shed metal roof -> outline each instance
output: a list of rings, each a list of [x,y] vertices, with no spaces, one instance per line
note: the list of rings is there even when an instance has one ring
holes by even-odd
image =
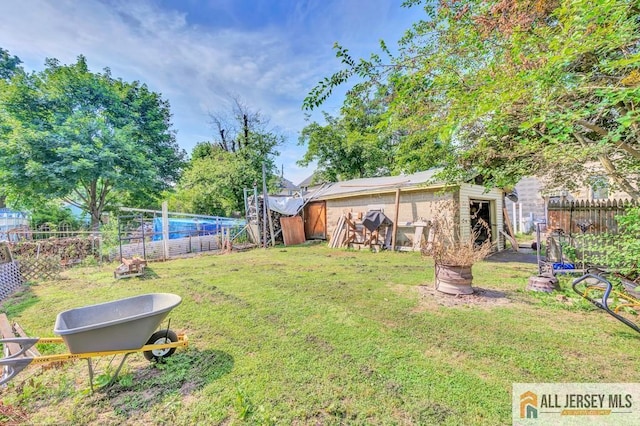
[[[365,194],[369,193],[392,192],[398,188],[425,187],[440,187],[445,184],[440,181],[436,181],[434,177],[442,169],[431,169],[429,170],[409,175],[369,178],[364,178],[332,183],[321,188],[312,195],[312,199],[324,199],[339,198]]]

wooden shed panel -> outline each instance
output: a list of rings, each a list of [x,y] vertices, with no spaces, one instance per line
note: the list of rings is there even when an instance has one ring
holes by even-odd
[[[305,242],[305,235],[303,222],[301,216],[294,216],[290,217],[281,217],[280,222],[283,235],[283,240],[285,245],[296,245],[301,244]]]

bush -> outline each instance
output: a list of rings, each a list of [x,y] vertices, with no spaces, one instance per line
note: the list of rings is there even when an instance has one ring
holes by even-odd
[[[632,280],[640,277],[640,265],[639,261],[640,245],[640,207],[634,207],[627,210],[626,214],[617,216],[618,230],[618,234],[604,234],[599,236],[595,236],[598,240],[599,246],[597,252],[588,254],[585,258],[589,263],[594,264],[603,265],[610,269],[613,269]]]
[[[59,229],[62,224],[67,228],[63,230],[78,230],[82,228],[84,224],[83,221],[74,216],[70,208],[63,206],[56,202],[51,201],[32,209],[30,213],[30,227],[34,230],[40,229],[44,225],[48,225],[48,230],[55,231],[62,229]]]

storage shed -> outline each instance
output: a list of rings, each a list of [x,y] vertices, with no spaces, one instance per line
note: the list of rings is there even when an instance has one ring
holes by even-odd
[[[469,238],[472,226],[480,219],[486,222],[490,230],[489,237],[500,251],[504,248],[504,241],[499,231],[503,229],[503,191],[496,189],[488,190],[482,186],[466,183],[455,185],[447,185],[434,179],[438,169],[434,169],[409,175],[358,179],[334,183],[321,189],[312,195],[304,210],[305,231],[308,239],[318,238],[331,239],[338,229],[341,216],[346,215],[360,221],[370,211],[380,211],[393,222],[397,222],[397,230],[393,239],[396,250],[415,250],[420,248],[421,241],[427,237],[428,223],[435,217],[445,200],[454,200],[457,206],[456,211],[450,212],[453,223],[459,224],[462,238]]]

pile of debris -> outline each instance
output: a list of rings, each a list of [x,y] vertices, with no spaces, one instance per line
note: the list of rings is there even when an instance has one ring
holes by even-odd
[[[144,275],[146,266],[147,266],[147,261],[139,257],[134,257],[130,259],[124,258],[120,259],[122,263],[118,266],[114,272],[114,277],[118,279]]]
[[[91,235],[85,238],[74,237],[64,238],[52,238],[40,240],[36,240],[13,242],[9,243],[11,250],[16,257],[23,258],[30,258],[53,257],[59,258],[62,265],[69,265],[80,262],[89,257],[99,257],[100,237]]]

